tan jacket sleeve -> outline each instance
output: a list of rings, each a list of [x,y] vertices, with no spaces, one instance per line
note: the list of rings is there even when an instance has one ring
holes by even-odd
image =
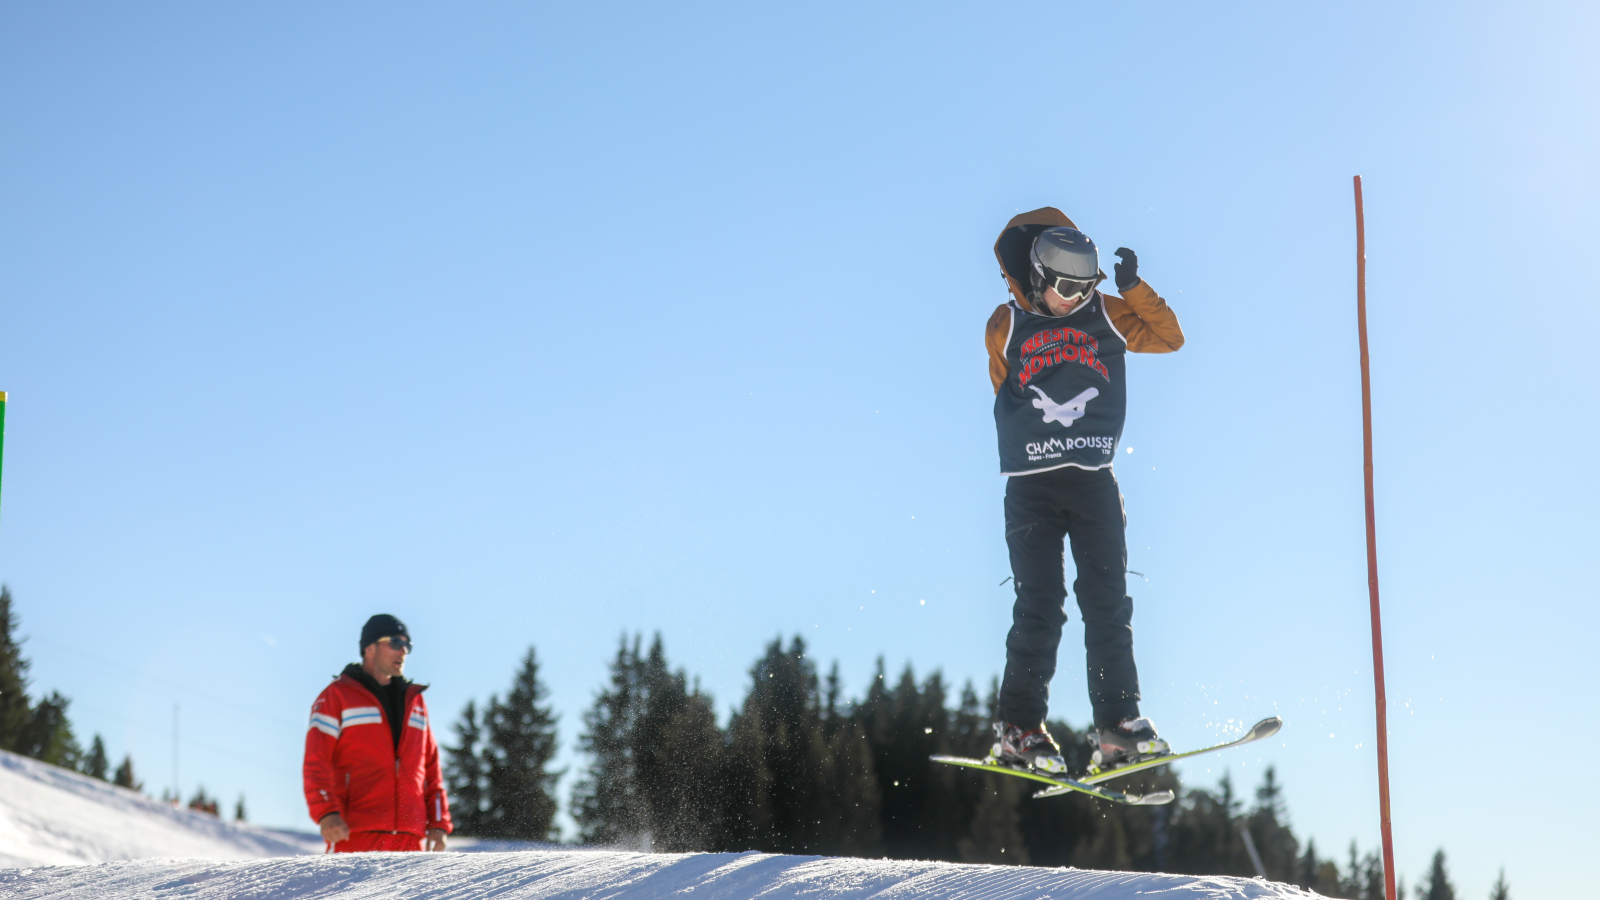
[[[1141,280],[1138,284],[1124,292],[1122,297],[1105,295],[1106,311],[1115,327],[1125,338],[1130,352],[1153,353],[1165,353],[1177,351],[1183,346],[1185,339],[1175,314],[1147,283]],[[994,368],[992,344],[991,346],[991,374]],[[1004,364],[1002,355],[1002,373]]]
[[[1008,367],[1005,354],[1011,323],[1011,316],[1008,304],[1000,304],[989,319],[986,327],[985,342],[989,358],[989,373],[996,394],[1008,375]]]

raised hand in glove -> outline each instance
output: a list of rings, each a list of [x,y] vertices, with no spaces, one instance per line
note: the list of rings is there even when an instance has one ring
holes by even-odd
[[[1138,264],[1136,254],[1130,248],[1120,247],[1115,252],[1115,256],[1120,260],[1114,266],[1115,283],[1119,291],[1125,291],[1137,285],[1141,280],[1137,272]]]

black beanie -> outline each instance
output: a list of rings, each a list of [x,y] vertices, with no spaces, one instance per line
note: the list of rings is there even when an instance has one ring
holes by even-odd
[[[409,634],[405,624],[396,617],[388,614],[377,614],[368,619],[362,629],[359,648],[364,652],[365,647],[374,643],[380,638],[384,637],[405,636],[409,641]]]

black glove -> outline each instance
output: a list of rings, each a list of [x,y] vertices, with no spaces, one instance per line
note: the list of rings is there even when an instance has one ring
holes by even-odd
[[[1114,266],[1115,283],[1119,291],[1125,291],[1137,285],[1141,280],[1137,272],[1138,264],[1136,254],[1130,248],[1122,247],[1115,250],[1115,256],[1120,260]]]

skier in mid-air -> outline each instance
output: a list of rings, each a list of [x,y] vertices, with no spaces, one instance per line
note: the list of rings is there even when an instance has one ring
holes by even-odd
[[[1126,405],[1125,352],[1165,353],[1178,350],[1185,340],[1174,312],[1138,274],[1136,254],[1124,247],[1116,250],[1115,280],[1120,296],[1102,294],[1097,287],[1105,279],[1094,243],[1058,209],[1047,207],[1013,217],[994,246],[1013,300],[998,307],[988,321],[986,337],[1002,474],[1006,476],[1005,529],[1016,593],[991,761],[1061,775],[1067,770],[1059,747],[1045,727],[1049,684],[1055,672],[1065,613],[1064,539],[1069,542],[1077,575],[1073,587],[1085,628],[1088,686],[1095,719],[1089,733],[1095,767],[1103,770],[1171,753],[1150,720],[1140,716],[1138,681],[1132,646],[1132,601],[1126,590],[1126,521],[1122,498],[1112,467],[1124,424]]]

